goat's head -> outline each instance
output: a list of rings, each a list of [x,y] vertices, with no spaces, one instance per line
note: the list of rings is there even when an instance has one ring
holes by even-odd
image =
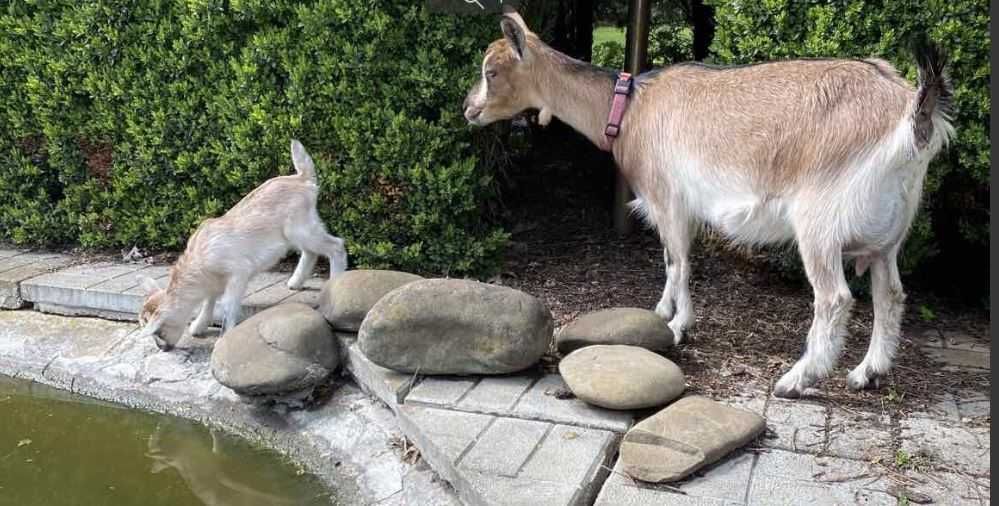
[[[482,62],[480,78],[470,91],[464,102],[464,114],[469,123],[481,126],[497,121],[511,118],[527,109],[534,108],[542,109],[540,117],[550,119],[550,117],[537,101],[537,95],[535,82],[537,57],[538,39],[527,27],[522,18],[515,12],[508,12],[502,16],[501,27],[504,37],[493,42],[487,49]]]
[[[175,346],[182,336],[185,325],[185,315],[167,289],[151,278],[139,276],[140,286],[146,293],[139,315],[139,322],[142,327],[141,336],[152,336],[157,346],[164,351],[169,351]]]

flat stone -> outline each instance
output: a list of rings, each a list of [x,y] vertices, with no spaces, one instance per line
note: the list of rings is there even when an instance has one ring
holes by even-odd
[[[891,455],[892,451],[891,419],[888,415],[880,416],[870,413],[848,412],[840,409],[830,408],[829,421],[828,441],[826,452],[832,455],[853,459],[870,461],[879,456]]]
[[[359,347],[372,362],[396,371],[433,375],[503,374],[523,370],[535,364],[548,349],[552,335],[553,321],[550,313],[539,300],[525,293],[510,288],[458,279],[432,279],[409,283],[382,297],[369,312],[359,331]]]
[[[60,268],[70,263],[73,258],[62,255],[27,253],[0,259],[0,308],[7,309],[18,309],[28,302],[22,295],[21,284],[24,281]]]
[[[896,487],[898,493],[909,499],[917,497],[928,499],[934,504],[943,504],[961,506],[986,506],[990,504],[991,493],[990,486],[990,479],[947,472],[924,472],[908,471],[904,474],[910,479],[905,485]]]
[[[228,332],[215,346],[211,359],[212,373],[219,382],[240,394],[252,396],[286,394],[309,390],[329,375],[338,365],[337,344],[327,323],[318,312],[302,304],[290,303],[267,309],[244,321]]]
[[[638,308],[612,308],[584,314],[562,328],[556,337],[556,344],[560,353],[567,354],[586,346],[595,345],[628,345],[641,347],[654,351],[664,351],[672,347],[674,338],[671,331],[662,318],[652,311]]]
[[[370,309],[385,295],[395,289],[411,282],[425,279],[420,276],[404,272],[384,270],[355,270],[342,273],[324,285],[318,299],[318,309],[335,329],[356,332]]]
[[[922,456],[932,463],[943,464],[950,468],[977,475],[988,475],[990,471],[990,429],[958,426],[953,426],[930,419],[911,416],[900,421],[900,429],[901,449],[912,457]]]
[[[516,376],[503,376],[483,377],[463,396],[457,404],[457,408],[462,410],[506,415],[510,414],[516,404],[534,382],[536,378],[524,375]]]
[[[345,350],[346,367],[362,389],[380,400],[395,412],[408,394],[415,380],[414,375],[395,372],[372,363],[357,347],[356,338],[345,337],[341,334],[337,337],[341,344],[341,350]]]
[[[826,420],[827,412],[826,407],[795,400],[772,398],[768,404],[765,415],[770,432],[776,437],[767,437],[762,440],[764,445],[798,452],[819,453],[825,448],[826,440]]]
[[[594,345],[576,350],[561,360],[559,370],[568,386],[577,397],[588,403],[605,408],[624,410],[649,408],[664,405],[679,396],[685,388],[685,379],[681,369],[671,361],[644,348],[624,345]]]
[[[496,418],[493,422],[476,440],[475,444],[460,460],[460,468],[501,476],[515,477],[528,458],[552,427],[549,423],[509,418]]]
[[[932,360],[940,362],[944,364],[944,370],[978,369],[985,370],[990,370],[990,351],[949,348],[924,347],[920,349]]]
[[[942,332],[946,345],[950,349],[956,349],[974,352],[979,352],[990,353],[991,344],[990,340],[976,337],[964,331],[958,330],[945,330]]]
[[[753,453],[736,452],[732,457],[724,460],[715,465],[706,467],[687,479],[665,486],[637,481],[628,477],[623,468],[623,463],[619,460],[604,485],[595,504],[606,506],[629,505],[639,506],[665,504],[697,505],[714,504],[725,505],[743,504],[748,491],[752,471],[756,457]]]
[[[897,498],[889,492],[890,482],[882,476],[884,471],[871,469],[866,462],[832,457],[820,457],[777,450],[759,454],[756,464],[746,504],[774,505],[799,504],[858,504],[897,505]]]
[[[691,396],[679,400],[651,417],[644,420],[627,432],[622,443],[620,456],[625,473],[634,478],[650,482],[670,482],[684,478],[703,466],[713,463],[733,450],[744,445],[762,433],[766,426],[764,419],[756,414],[722,404],[700,396]]]

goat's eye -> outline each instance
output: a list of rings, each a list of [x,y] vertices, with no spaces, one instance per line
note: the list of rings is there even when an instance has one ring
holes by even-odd
[[[487,70],[485,76],[486,74],[487,79],[491,79],[496,77],[497,73],[495,70]]]

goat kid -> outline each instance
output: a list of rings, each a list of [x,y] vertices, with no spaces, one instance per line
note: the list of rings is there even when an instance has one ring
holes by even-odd
[[[200,305],[200,312],[189,328],[191,336],[201,335],[212,321],[216,302],[221,298],[223,310],[223,334],[238,323],[243,295],[251,278],[258,273],[270,269],[294,248],[302,252],[297,267],[287,283],[288,289],[299,290],[312,273],[319,255],[329,258],[331,278],[345,270],[348,259],[343,240],[328,233],[317,211],[318,184],[313,160],[299,141],[291,140],[292,158],[297,174],[272,178],[259,186],[221,217],[204,220],[188,241],[185,251],[171,268],[167,287],[162,287],[150,278],[140,278],[140,283],[147,293],[139,317],[143,335],[151,335],[160,349],[168,351],[177,344],[194,310]]]
[[[734,243],[750,245],[795,241],[814,292],[814,315],[803,357],[776,383],[775,396],[796,397],[833,370],[840,352],[853,300],[844,275],[843,259],[854,259],[858,276],[870,268],[875,319],[870,345],[864,360],[847,376],[852,389],[864,388],[889,371],[897,349],[904,296],[896,259],[918,206],[927,165],[954,132],[948,121],[950,86],[943,74],[944,58],[927,40],[916,52],[920,85],[915,89],[888,63],[879,59],[852,60],[836,59],[791,60],[736,67],[678,64],[638,76],[616,141],[604,136],[617,74],[573,59],[545,45],[514,12],[501,18],[503,37],[489,45],[483,58],[480,78],[465,98],[465,118],[477,126],[509,118],[528,109],[538,109],[541,125],[557,117],[612,154],[638,199],[632,205],[660,234],[668,279],[655,311],[668,321],[678,344],[694,319],[689,291],[689,246],[698,225],[705,224],[717,229]]]

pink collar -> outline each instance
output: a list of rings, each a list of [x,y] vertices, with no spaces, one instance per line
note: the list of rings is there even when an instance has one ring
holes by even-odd
[[[626,72],[620,72],[615,84],[613,98],[605,129],[606,142],[605,146],[607,151],[611,150],[613,142],[620,132],[621,123],[628,104],[628,100],[632,91],[634,82],[631,75]]]

